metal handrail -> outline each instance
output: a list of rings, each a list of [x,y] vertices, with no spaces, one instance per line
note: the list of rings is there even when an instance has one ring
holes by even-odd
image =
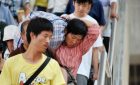
[[[111,78],[112,77],[112,73],[110,67],[109,60],[107,56],[106,63],[106,70],[105,70],[108,78]]]
[[[99,68],[99,76],[97,85],[104,85],[105,81],[105,72],[106,68],[104,67],[106,67],[106,63],[107,55],[105,49],[101,55],[100,63],[101,61]]]
[[[100,65],[99,70],[99,77],[97,85],[105,85],[105,77],[106,79],[105,74],[107,74],[107,78],[113,78],[111,77],[113,76],[112,73],[113,59],[115,59],[114,56],[115,42],[116,29],[117,21],[116,19],[113,19],[111,28],[112,30],[110,42],[110,45],[108,57],[106,52],[105,49],[101,55]],[[112,79],[111,79],[110,84],[112,84]]]
[[[116,33],[117,21],[115,17],[112,21],[111,26],[112,31],[111,32],[110,42],[109,47],[109,54],[108,52],[109,62],[111,71],[112,73],[113,62],[115,58],[114,54],[115,46],[115,39],[116,35],[115,37]]]
[[[97,84],[98,85],[122,85],[126,84],[126,85],[129,83],[125,83],[123,82],[128,82],[128,78],[125,78],[128,76],[127,72],[126,75],[124,71],[124,66],[126,66],[128,65],[123,65],[126,64],[125,56],[126,58],[125,51],[123,50],[127,49],[125,44],[124,43],[128,41],[124,41],[127,39],[124,39],[126,35],[125,36],[126,31],[125,22],[125,6],[126,8],[125,2],[126,4],[125,0],[118,0],[118,6],[119,4],[117,12],[121,18],[119,18],[119,22],[115,19],[113,19],[111,28],[112,30],[110,42],[110,46],[108,56],[107,60],[106,58],[103,57],[107,57],[107,56],[102,56],[101,59],[99,70],[99,78]],[[106,63],[107,64],[103,65],[105,62],[102,61],[104,61],[106,60]],[[106,73],[104,69],[106,68]],[[128,67],[127,66],[127,70],[128,70]],[[104,65],[106,67],[103,67]],[[101,66],[102,64],[103,66]],[[125,75],[126,77],[124,77]],[[125,80],[127,81],[124,81]]]

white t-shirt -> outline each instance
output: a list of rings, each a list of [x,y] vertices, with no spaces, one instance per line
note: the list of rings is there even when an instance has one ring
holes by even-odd
[[[18,47],[20,46],[21,42],[19,41],[20,37],[20,33],[17,26],[13,25],[9,25],[5,27],[4,30],[4,34],[3,41],[5,41],[13,39],[14,43],[14,50]],[[9,53],[10,54],[8,49],[7,48],[4,54],[4,59],[7,59],[9,57]]]
[[[93,45],[89,50],[87,53],[82,56],[82,61],[79,67],[77,74],[80,74],[85,76],[89,78],[90,68],[91,68],[92,54],[92,50],[94,47],[98,47],[103,46],[101,35],[99,35],[97,39]],[[98,24],[96,20],[90,16],[88,15],[84,17],[81,18],[84,19],[88,20],[96,24]],[[77,18],[79,17],[77,17],[73,14],[68,15],[70,16],[70,19]]]

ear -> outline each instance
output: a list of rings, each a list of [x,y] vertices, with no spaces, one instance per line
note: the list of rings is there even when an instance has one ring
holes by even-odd
[[[93,5],[91,4],[89,4],[89,11],[90,11]]]
[[[32,31],[30,34],[31,40],[34,39],[35,39],[36,36],[35,35]]]

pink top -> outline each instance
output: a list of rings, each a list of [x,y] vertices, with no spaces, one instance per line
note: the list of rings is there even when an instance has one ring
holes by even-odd
[[[78,46],[71,48],[70,48],[63,44],[56,50],[56,58],[60,64],[69,68],[74,76],[75,77],[76,77],[77,71],[81,62],[82,58],[82,54],[83,56],[90,48],[96,40],[99,34],[99,26],[96,24],[95,23],[92,27],[88,28],[88,32],[84,39]]]

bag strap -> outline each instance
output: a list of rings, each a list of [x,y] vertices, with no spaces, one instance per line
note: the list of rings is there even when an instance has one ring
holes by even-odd
[[[73,75],[68,67],[61,65],[60,66],[65,69],[67,73],[69,78],[67,78],[71,80],[69,81],[68,79],[67,84],[74,82],[73,83],[75,84],[73,85],[77,85],[77,82]]]
[[[69,69],[66,69],[67,73],[68,73],[69,77],[71,80],[71,81],[66,82],[69,83],[73,82],[75,84],[73,85],[77,85],[77,81],[76,80]]]
[[[38,75],[45,67],[49,62],[51,58],[49,57],[47,57],[43,64],[37,69],[34,73],[24,84],[25,85],[29,85]]]

